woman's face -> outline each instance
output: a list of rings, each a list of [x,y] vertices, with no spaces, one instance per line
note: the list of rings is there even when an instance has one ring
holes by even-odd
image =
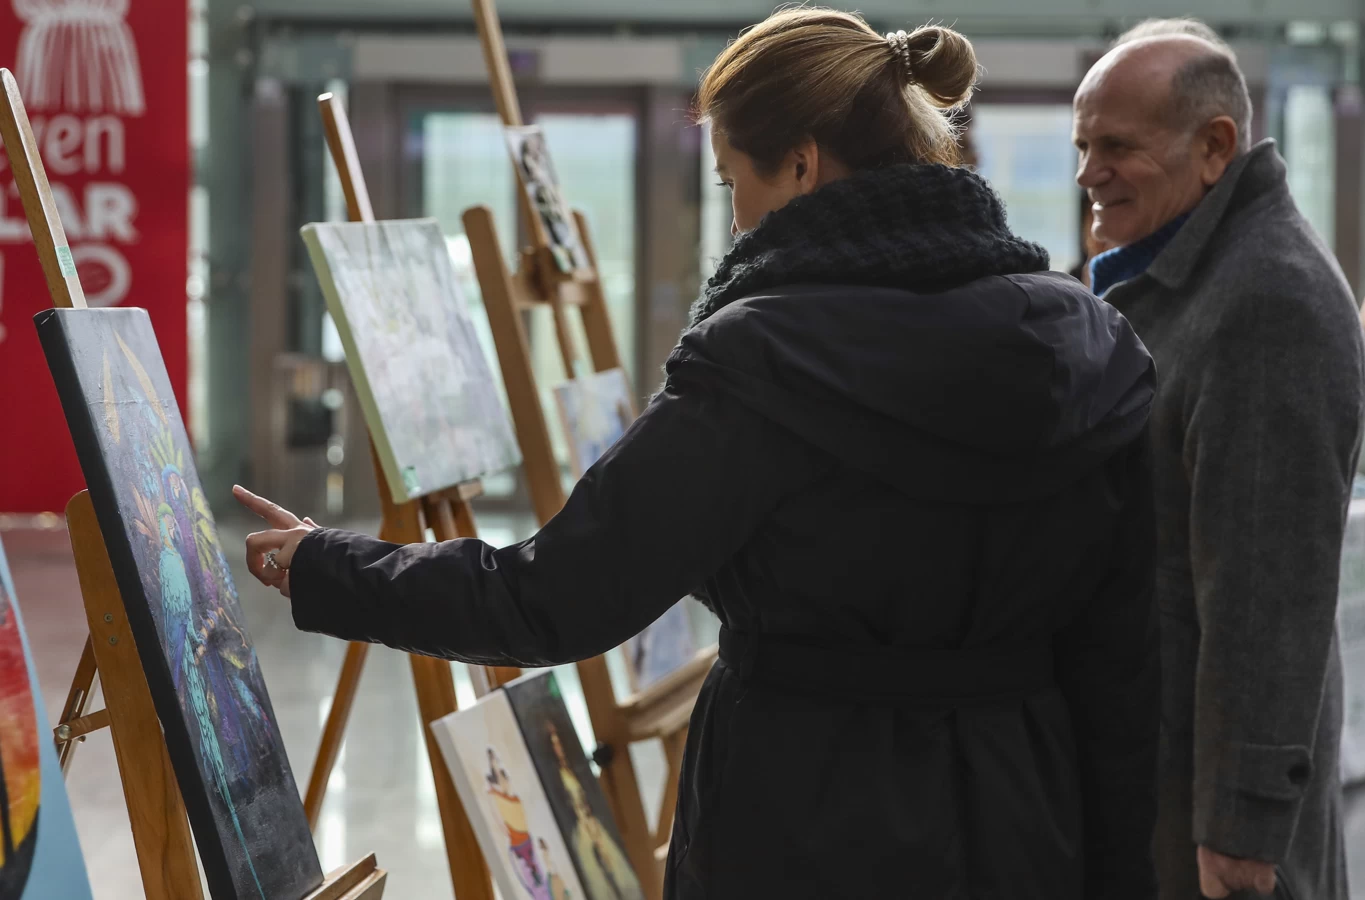
[[[768,174],[759,174],[751,156],[733,147],[724,135],[713,128],[711,138],[719,180],[731,191],[733,213],[732,236],[752,230],[766,214],[783,207],[795,197],[808,193],[830,181],[847,174],[847,170],[826,154],[822,159],[817,145],[811,140],[788,152],[775,171]]]

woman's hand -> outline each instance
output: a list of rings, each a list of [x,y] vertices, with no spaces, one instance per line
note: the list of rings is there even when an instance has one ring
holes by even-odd
[[[239,486],[233,486],[234,497],[246,508],[264,519],[270,530],[250,534],[246,539],[246,559],[249,572],[266,586],[277,588],[285,598],[290,596],[288,571],[298,545],[306,535],[318,526],[309,518],[300,519],[278,505]]]

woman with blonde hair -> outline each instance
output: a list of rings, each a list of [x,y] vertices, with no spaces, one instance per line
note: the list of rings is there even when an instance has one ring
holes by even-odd
[[[735,242],[693,310],[693,322],[668,360],[666,383],[641,416],[576,486],[564,509],[530,540],[498,550],[471,539],[407,547],[313,525],[243,491],[240,498],[272,525],[246,542],[251,572],[290,596],[299,628],[480,664],[547,666],[603,653],[636,633],[689,591],[704,597],[723,623],[720,654],[693,711],[665,877],[667,898],[1127,898],[1154,894],[1150,849],[1158,708],[1156,625],[1150,590],[1153,530],[1143,436],[1153,389],[1153,363],[1123,318],[1065,275],[1049,273],[1046,252],[1009,232],[1000,200],[977,175],[960,166],[951,109],[967,100],[978,71],[970,43],[941,26],[879,36],[856,15],[806,8],[780,12],[742,34],[708,69],[699,91],[698,116],[711,124],[720,180],[733,192]]]

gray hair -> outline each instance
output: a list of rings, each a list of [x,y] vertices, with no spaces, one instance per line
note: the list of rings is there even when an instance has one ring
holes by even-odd
[[[1211,45],[1211,52],[1195,57],[1184,64],[1173,74],[1169,118],[1179,127],[1199,126],[1222,115],[1233,119],[1237,133],[1237,151],[1243,153],[1250,149],[1252,106],[1248,89],[1231,47],[1206,23],[1191,17],[1148,19],[1127,30],[1114,41],[1113,47],[1147,38],[1182,35],[1200,39]]]

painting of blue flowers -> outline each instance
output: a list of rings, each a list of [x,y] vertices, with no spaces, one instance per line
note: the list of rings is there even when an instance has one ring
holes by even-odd
[[[213,899],[297,900],[322,882],[319,861],[213,517],[200,485],[186,432],[147,313],[139,308],[48,310],[35,319],[116,576],[190,820]]]

